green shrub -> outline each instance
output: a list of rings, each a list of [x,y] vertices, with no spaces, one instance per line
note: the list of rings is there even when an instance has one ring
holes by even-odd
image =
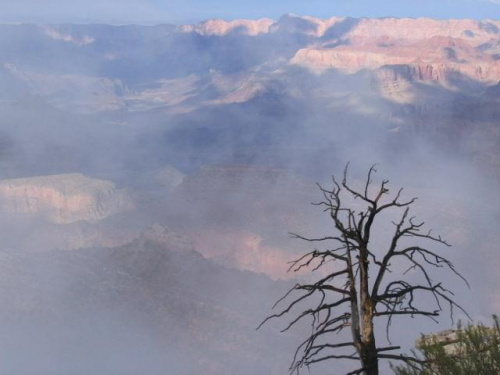
[[[492,328],[481,324],[475,325],[469,324],[465,328],[459,325],[456,331],[456,336],[451,340],[440,340],[437,335],[424,336],[417,344],[418,352],[413,354],[423,362],[419,363],[415,362],[396,366],[391,366],[396,375],[495,375],[500,374],[500,327],[499,318],[494,314]]]

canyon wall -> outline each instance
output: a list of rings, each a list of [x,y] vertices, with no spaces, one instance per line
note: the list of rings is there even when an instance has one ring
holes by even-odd
[[[22,178],[0,181],[0,214],[27,214],[36,215],[58,224],[68,224],[83,220],[91,222],[101,220],[112,215],[129,209],[133,207],[132,202],[125,192],[120,190],[110,181],[94,179],[78,173],[72,174]]]

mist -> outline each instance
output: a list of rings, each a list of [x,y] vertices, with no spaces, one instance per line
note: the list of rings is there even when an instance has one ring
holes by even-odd
[[[391,193],[404,186],[404,198],[418,197],[414,214],[454,246],[441,250],[470,282],[470,289],[452,273],[434,275],[456,293],[456,300],[478,321],[487,322],[500,306],[497,247],[500,215],[499,189],[499,22],[463,20],[433,25],[436,35],[398,37],[400,30],[426,29],[416,23],[430,20],[379,20],[344,18],[332,21],[289,15],[276,19],[230,23],[221,20],[193,25],[115,26],[100,24],[38,24],[0,25],[0,214],[0,302],[0,370],[8,374],[229,374],[285,374],[308,325],[283,334],[279,332],[288,322],[276,320],[255,331],[260,322],[272,313],[271,307],[298,279],[310,277],[307,273],[289,273],[287,263],[312,248],[288,236],[290,232],[315,237],[330,233],[332,226],[328,216],[310,203],[322,199],[315,182],[329,188],[332,174],[339,177],[348,163],[352,183],[361,185],[370,166],[377,164],[376,183],[389,178]],[[393,321],[391,340],[409,351],[420,335],[454,326],[445,309],[438,324],[421,319]],[[391,228],[391,219],[376,229],[376,245],[384,250]],[[325,367],[310,368],[313,374],[326,374]],[[383,23],[402,22],[396,30]],[[346,364],[332,364],[340,372]]]

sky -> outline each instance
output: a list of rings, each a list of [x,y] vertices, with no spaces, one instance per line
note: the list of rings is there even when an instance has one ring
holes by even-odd
[[[67,22],[90,23],[105,23],[124,24],[129,23],[146,24],[169,23],[193,23],[212,18],[234,19],[239,18],[260,18],[265,17],[276,19],[287,13],[327,18],[333,16],[372,17],[414,17],[451,18],[500,19],[500,0],[307,0],[256,0],[246,1],[224,0],[0,0],[0,22],[62,23]]]

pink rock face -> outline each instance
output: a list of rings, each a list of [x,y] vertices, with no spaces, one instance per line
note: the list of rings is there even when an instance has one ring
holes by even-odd
[[[207,259],[211,259],[220,264],[241,269],[265,274],[274,279],[285,279],[297,276],[297,273],[288,272],[288,263],[296,258],[296,254],[277,247],[266,244],[262,237],[256,234],[246,231],[224,230],[220,228],[216,231],[212,230],[203,230],[190,234],[194,241],[194,249],[199,252]]]
[[[322,71],[331,68],[353,74],[364,69],[375,70],[386,66],[397,65],[408,65],[411,78],[424,81],[445,81],[454,73],[462,74],[467,77],[482,82],[494,83],[500,79],[500,62],[485,54],[469,54],[462,50],[460,54],[465,59],[460,62],[450,61],[439,54],[437,50],[442,48],[437,47],[435,51],[418,50],[418,46],[409,47],[395,47],[389,50],[384,50],[379,47],[366,45],[358,47],[349,46],[332,49],[322,49],[312,48],[302,49],[291,59],[291,64],[307,67],[313,70]]]
[[[357,49],[346,47],[340,47],[333,49],[324,49],[308,48],[299,50],[290,62],[293,64],[309,67],[313,69],[324,69],[333,68],[342,70],[349,73],[354,73],[362,69],[375,69],[390,63],[391,65],[408,64],[412,62],[415,58],[408,56],[399,56],[395,54],[388,55],[374,49],[371,51],[363,49]]]
[[[470,20],[458,20],[442,21],[427,19],[363,19],[342,36],[343,43],[336,45],[336,40],[332,40],[300,49],[290,61],[291,65],[298,65],[320,72],[329,69],[335,69],[352,74],[364,69],[373,70],[388,66],[408,65],[411,79],[446,82],[450,76],[458,74],[481,82],[494,83],[500,80],[500,61],[496,53],[498,49],[489,47],[498,45],[500,38],[498,33],[500,22],[496,21],[481,22]]]
[[[286,30],[304,34],[314,39],[295,54],[289,64],[306,67],[314,71],[322,72],[328,69],[335,69],[351,74],[364,69],[375,70],[385,66],[406,65],[410,67],[411,78],[423,81],[446,82],[450,76],[458,74],[484,83],[494,83],[500,80],[500,61],[498,57],[500,41],[500,21],[492,20],[477,21],[469,20],[397,19],[392,18],[376,19],[362,19],[356,20],[337,17],[322,19],[306,16],[286,15],[282,20],[275,22],[269,19],[224,21],[219,19],[206,21],[197,25],[187,25],[179,27],[182,32],[193,32],[203,35],[224,36],[231,32],[238,31],[246,35],[270,34]],[[337,27],[339,31],[331,32]]]
[[[91,221],[99,220],[121,211],[131,208],[132,203],[127,199],[126,195],[116,189],[113,183],[107,181],[92,179],[80,174],[70,174],[66,175],[59,175],[17,179],[0,181],[0,213],[9,214],[35,214],[56,223],[65,224],[82,220]]]

